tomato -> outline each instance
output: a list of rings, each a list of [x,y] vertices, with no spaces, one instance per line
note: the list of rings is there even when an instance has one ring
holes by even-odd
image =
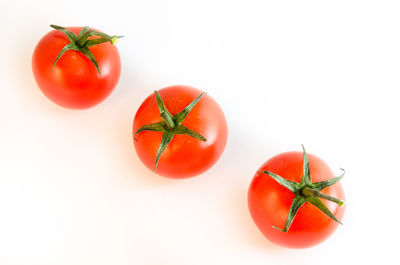
[[[35,49],[33,54],[32,61],[33,74],[38,85],[42,92],[51,100],[55,103],[66,108],[81,109],[92,107],[102,101],[113,91],[120,77],[121,66],[119,54],[117,49],[113,44],[118,36],[111,36],[86,27],[73,27],[65,28],[51,25],[57,29],[49,32],[40,40]],[[93,38],[96,36],[101,38]]]
[[[336,177],[326,163],[315,155],[307,155],[304,149],[303,153],[299,152],[290,152],[282,153],[271,158],[262,165],[254,176],[248,191],[248,206],[253,220],[264,236],[274,243],[289,248],[304,248],[313,246],[325,240],[334,232],[344,215],[345,207],[341,207],[344,199],[344,191],[339,181],[343,175]]]
[[[224,114],[217,102],[208,95],[199,90],[188,86],[176,85],[161,89],[146,98],[139,108],[135,116],[133,124],[134,146],[139,157],[146,166],[160,175],[171,178],[186,178],[195,176],[204,172],[216,163],[223,152],[226,144],[228,131],[227,124]]]

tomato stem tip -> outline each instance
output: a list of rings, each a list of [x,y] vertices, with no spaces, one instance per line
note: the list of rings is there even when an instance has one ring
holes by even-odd
[[[172,118],[163,110],[160,114],[160,115],[162,119],[165,123],[169,129],[171,129],[175,127],[175,124]]]

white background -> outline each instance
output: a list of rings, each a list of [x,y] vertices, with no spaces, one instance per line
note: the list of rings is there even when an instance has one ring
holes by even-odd
[[[356,264],[396,263],[398,255],[398,222],[400,143],[399,115],[400,27],[400,5],[399,1],[170,1],[0,1],[1,42],[0,73],[0,265],[7,265],[111,265],[142,264],[146,265],[277,264]],[[292,250],[275,246],[262,236],[253,223],[247,209],[247,188],[257,168],[272,155],[289,150],[300,150],[302,142],[308,151],[322,157],[337,174],[341,166],[347,170],[342,182],[347,196],[347,209],[343,225],[324,243],[306,250]],[[203,175],[188,180],[170,180],[156,175],[142,165],[133,148],[131,130],[133,117],[142,100],[155,90],[172,84],[187,84],[205,90],[219,102],[227,117],[230,133],[225,153],[216,165]],[[118,44],[122,62],[122,75],[117,88],[107,100],[91,109],[79,111],[58,107],[43,96],[34,81],[31,70],[31,57],[34,47],[52,23],[64,26],[92,26],[111,34],[125,35]]]

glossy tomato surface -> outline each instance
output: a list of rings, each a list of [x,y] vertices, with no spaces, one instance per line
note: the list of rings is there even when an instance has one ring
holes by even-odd
[[[204,136],[208,140],[204,142],[187,135],[175,135],[161,156],[155,172],[160,175],[171,178],[186,178],[195,176],[204,172],[214,165],[223,152],[227,141],[228,131],[227,123],[223,112],[217,102],[209,95],[205,94],[191,111],[182,124],[190,129],[195,131]],[[192,87],[179,85],[163,88],[158,91],[170,113],[174,115],[181,111],[203,92]],[[155,165],[156,154],[162,139],[162,132],[144,131],[137,134],[134,144],[137,153],[142,162],[151,170],[154,171]],[[139,108],[135,116],[133,124],[133,136],[139,128],[145,125],[162,121],[156,101],[155,95],[153,94],[146,98]]]
[[[119,79],[121,70],[120,56],[116,47],[108,42],[93,46],[89,48],[97,61],[101,72],[100,74],[93,63],[84,55],[78,51],[70,50],[64,53],[53,68],[54,61],[64,46],[70,43],[65,34],[56,30],[52,30],[43,37],[37,45],[34,51],[32,59],[32,66],[35,79],[40,89],[50,100],[63,107],[75,109],[83,109],[91,107],[103,101],[114,89]],[[82,27],[70,27],[67,29],[78,35]]]
[[[248,205],[252,218],[259,229],[264,235],[268,239],[275,244],[290,248],[304,248],[313,246],[327,239],[335,230],[339,224],[327,216],[320,210],[307,202],[299,209],[288,232],[282,232],[272,227],[284,228],[285,224],[294,196],[292,192],[279,184],[268,175],[257,171],[251,183],[248,193]],[[301,182],[303,171],[303,154],[300,152],[286,152],[273,157],[263,164],[258,170],[269,171],[289,180],[297,182]],[[311,178],[311,182],[319,182],[336,177],[326,163],[316,156],[309,154],[309,158]],[[322,190],[322,193],[344,200],[344,192],[340,182],[333,185]],[[333,202],[321,199],[331,212],[340,220],[343,218],[345,207],[340,207]]]

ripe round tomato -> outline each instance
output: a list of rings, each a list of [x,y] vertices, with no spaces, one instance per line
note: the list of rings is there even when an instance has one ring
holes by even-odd
[[[134,145],[137,153],[142,162],[150,169],[163,176],[173,178],[186,178],[195,176],[204,172],[212,166],[219,158],[223,152],[227,141],[227,123],[223,112],[217,103],[208,95],[197,89],[187,86],[179,85],[175,85],[158,90],[153,94],[146,98],[139,108],[135,116],[133,124]],[[160,115],[163,109],[165,113],[169,113],[173,121],[170,127]],[[187,112],[181,126],[178,117],[183,110],[190,106],[193,108]],[[160,146],[164,146],[165,150],[161,150]],[[162,104],[165,104],[164,110]],[[151,125],[152,127],[143,127]],[[146,128],[149,130],[141,130]]]
[[[255,223],[261,232],[272,242],[279,245],[290,248],[304,248],[313,246],[323,241],[327,238],[334,232],[338,225],[338,221],[342,219],[345,209],[334,202],[317,196],[317,199],[308,197],[309,193],[303,192],[302,184],[303,168],[307,158],[304,150],[304,153],[298,152],[290,152],[282,153],[273,157],[264,163],[259,169],[252,180],[248,193],[248,204],[251,215]],[[332,197],[331,199],[339,198],[344,200],[344,192],[340,183],[337,183],[342,176],[335,178],[333,173],[325,162],[319,158],[313,155],[308,155],[309,165],[309,170],[312,183],[318,186],[324,181],[331,180],[331,183],[323,185],[327,187],[320,189],[322,196],[327,195]],[[290,183],[298,188],[296,199],[299,198],[300,202],[297,213],[295,212],[293,221],[286,232],[283,232],[289,216],[290,209],[294,207],[295,194],[289,189],[278,182],[275,178],[271,177],[272,173],[297,184]],[[319,199],[334,216],[331,218],[323,211],[310,202],[314,202]],[[340,205],[344,202],[338,201]],[[337,221],[333,220],[336,216]]]
[[[43,37],[37,45],[34,51],[32,59],[32,65],[34,76],[38,85],[41,90],[50,100],[63,107],[75,109],[82,109],[91,107],[99,103],[103,100],[112,92],[118,81],[120,76],[121,67],[119,54],[117,48],[109,42],[105,42],[100,44],[88,47],[98,64],[98,70],[92,61],[80,51],[71,49],[65,52],[54,65],[55,60],[65,46],[71,42],[65,33],[56,30],[52,30]],[[81,27],[71,27],[66,28],[77,36],[83,28]],[[91,36],[87,39],[91,40],[95,36]]]

